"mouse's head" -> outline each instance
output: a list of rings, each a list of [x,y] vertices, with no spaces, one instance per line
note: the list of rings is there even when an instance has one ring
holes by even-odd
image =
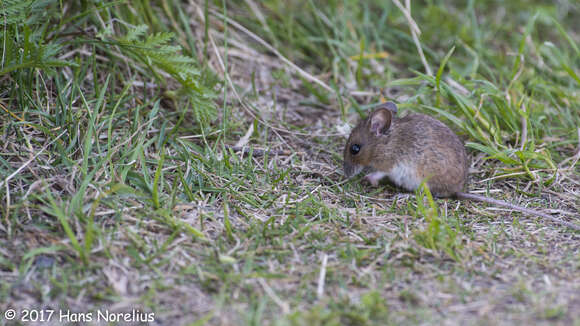
[[[364,167],[369,166],[373,158],[374,147],[388,131],[391,125],[392,120],[397,111],[397,106],[392,102],[385,102],[378,107],[365,119],[360,121],[352,131],[349,137],[343,152],[344,158],[344,172],[347,178],[362,172]]]

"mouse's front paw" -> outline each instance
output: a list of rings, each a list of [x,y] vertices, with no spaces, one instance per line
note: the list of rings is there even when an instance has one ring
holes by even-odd
[[[383,172],[379,171],[376,171],[366,175],[364,178],[364,180],[368,181],[371,185],[376,186],[378,186],[380,182],[387,174]]]

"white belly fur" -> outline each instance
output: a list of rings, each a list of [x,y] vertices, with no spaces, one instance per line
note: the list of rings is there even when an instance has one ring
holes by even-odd
[[[409,191],[413,191],[417,189],[421,183],[421,179],[417,175],[417,171],[415,167],[410,165],[404,164],[396,164],[387,175],[392,182],[398,186],[403,188]]]

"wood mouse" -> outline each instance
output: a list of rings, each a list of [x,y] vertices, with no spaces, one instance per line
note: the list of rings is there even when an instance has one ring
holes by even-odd
[[[480,195],[462,192],[466,182],[468,171],[468,160],[464,145],[455,133],[439,120],[423,114],[412,113],[400,118],[396,117],[397,107],[394,102],[386,102],[377,107],[367,118],[360,121],[352,131],[344,149],[344,171],[347,178],[351,177],[366,169],[372,171],[364,178],[376,187],[382,178],[387,178],[395,185],[409,191],[415,191],[424,180],[435,197],[455,197],[459,199],[470,199],[508,208],[527,214],[538,216],[580,231],[579,225],[560,220],[549,215],[530,209]]]

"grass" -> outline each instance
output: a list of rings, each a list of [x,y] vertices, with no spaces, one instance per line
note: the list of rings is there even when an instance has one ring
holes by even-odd
[[[0,5],[1,46],[0,101],[0,310],[16,309],[21,319],[24,309],[50,309],[80,312],[154,312],[157,325],[252,325],[547,324],[578,325],[580,321],[580,233],[546,221],[473,202],[433,199],[427,188],[408,195],[388,185],[376,188],[356,180],[343,180],[341,151],[350,127],[381,99],[395,100],[402,111],[424,112],[443,120],[465,140],[471,161],[469,190],[554,214],[567,221],[580,223],[580,143],[580,35],[576,27],[580,7],[575,1],[535,1],[485,2],[435,1],[413,2],[410,21],[392,1],[187,1],[167,0],[130,2],[5,0]],[[418,37],[425,60],[421,59],[413,33]],[[12,324],[1,315],[0,324]],[[56,315],[51,324],[62,324]]]

